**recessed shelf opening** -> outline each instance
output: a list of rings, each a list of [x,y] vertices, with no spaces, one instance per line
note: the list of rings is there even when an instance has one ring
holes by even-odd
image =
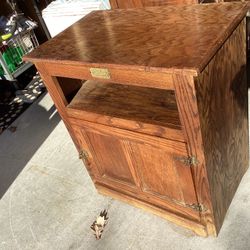
[[[69,104],[68,104],[67,108],[71,110],[85,111],[114,118],[118,118],[126,120],[131,120],[143,123],[158,125],[175,129],[181,129],[181,123],[179,117],[175,96],[175,92],[172,90],[167,90],[119,84],[108,82],[91,81],[91,80],[83,82],[82,80],[66,78],[60,78],[57,79],[61,84],[64,93]]]
[[[66,99],[69,104],[71,101],[80,89],[83,86],[81,85],[85,82],[83,80],[70,78],[62,77],[56,77],[59,84]]]
[[[121,84],[116,83],[90,80],[84,81],[84,80],[61,77],[57,77],[58,82],[66,99],[68,104],[66,108],[69,117],[110,126],[121,128],[175,140],[181,141],[185,141],[179,115],[176,101],[175,92],[171,90],[152,88],[147,88],[138,86]]]

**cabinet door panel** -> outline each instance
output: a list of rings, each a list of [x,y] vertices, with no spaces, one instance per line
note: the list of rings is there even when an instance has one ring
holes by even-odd
[[[122,142],[114,137],[99,134],[92,132],[85,132],[90,145],[92,149],[92,155],[101,177],[104,177],[119,181],[125,182],[132,185],[136,185],[133,178],[132,173],[128,160],[126,156],[126,151]]]
[[[190,167],[185,165],[176,159],[183,157],[187,157],[187,152],[175,152],[174,149],[168,148],[160,148],[155,145],[155,146],[144,144],[132,144],[133,158],[140,177],[142,189],[143,191],[162,198],[166,198],[178,202],[185,204],[191,204],[196,203],[196,198]]]

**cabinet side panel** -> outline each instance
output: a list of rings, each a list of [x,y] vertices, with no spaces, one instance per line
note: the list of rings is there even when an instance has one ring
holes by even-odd
[[[216,225],[218,231],[222,225],[225,215],[240,182],[248,166],[248,131],[247,92],[246,73],[245,75],[246,65],[246,25],[245,20],[243,20],[196,80],[196,90],[204,148],[206,165],[211,192],[213,206]]]

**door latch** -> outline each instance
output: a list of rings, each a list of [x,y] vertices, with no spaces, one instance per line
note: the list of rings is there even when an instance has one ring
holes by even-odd
[[[189,166],[193,165],[194,166],[198,165],[199,163],[196,157],[195,156],[185,157],[176,156],[174,159],[181,162],[185,165]]]
[[[85,165],[89,165],[89,157],[88,152],[83,149],[82,148],[79,152],[79,159],[82,159]]]
[[[196,211],[200,212],[204,212],[208,210],[207,209],[204,205],[197,203],[199,204],[194,204],[196,203],[192,204],[186,204],[187,207],[191,208]]]

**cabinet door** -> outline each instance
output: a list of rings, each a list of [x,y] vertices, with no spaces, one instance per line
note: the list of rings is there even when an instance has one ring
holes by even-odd
[[[101,132],[97,130],[93,130],[88,127],[74,127],[74,129],[77,133],[77,137],[84,149],[84,151],[87,151],[88,157],[88,167],[95,180],[99,182],[103,182],[114,186],[116,182],[122,186],[126,186],[130,188],[136,188],[138,185],[138,183],[134,168],[133,168],[130,157],[128,154],[126,146],[126,142],[117,137],[113,136],[109,133],[110,128],[107,127],[107,131]]]
[[[143,192],[162,199],[166,199],[181,204],[193,204],[197,202],[190,166],[183,163],[183,159],[187,159],[187,152],[185,143],[175,142],[169,142],[169,145],[162,143],[160,139],[158,143],[139,143],[131,142],[131,154],[133,161],[133,166],[137,169],[141,186]]]
[[[114,183],[122,184],[135,189],[137,194],[141,194],[140,199],[157,198],[154,200],[165,200],[183,205],[188,204],[196,204],[197,202],[190,166],[185,165],[181,160],[187,158],[186,143],[172,141],[156,137],[140,134],[138,133],[105,126],[87,123],[87,127],[82,125],[80,129],[81,135],[86,143],[91,155],[91,165],[95,170],[98,181],[103,183],[107,183],[118,189],[123,186],[115,186]]]

